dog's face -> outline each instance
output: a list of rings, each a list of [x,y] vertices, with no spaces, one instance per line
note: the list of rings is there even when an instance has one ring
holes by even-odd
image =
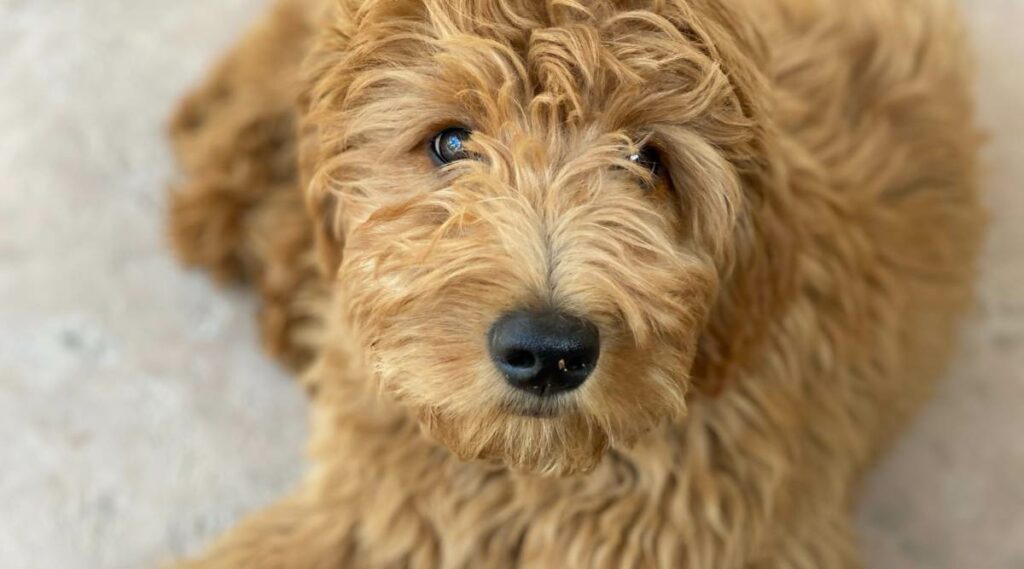
[[[528,471],[567,473],[592,468],[608,448],[627,444],[662,421],[683,414],[694,360],[735,255],[745,203],[742,163],[753,160],[754,124],[713,40],[725,24],[706,20],[687,2],[632,3],[631,11],[610,2],[571,3],[413,0],[370,3],[339,17],[338,29],[323,40],[315,58],[308,120],[314,127],[316,164],[309,186],[315,213],[324,221],[322,247],[337,281],[343,327],[357,338],[376,382],[419,419],[426,432],[462,458],[491,460]]]

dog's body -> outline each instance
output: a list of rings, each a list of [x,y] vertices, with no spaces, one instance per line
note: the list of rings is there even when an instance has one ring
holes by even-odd
[[[279,4],[185,105],[174,123],[175,144],[190,179],[174,193],[172,233],[181,256],[222,276],[251,279],[264,292],[263,327],[270,350],[300,368],[313,396],[313,469],[296,493],[240,525],[193,566],[216,568],[439,567],[857,567],[848,514],[858,475],[920,400],[949,357],[955,321],[967,302],[981,222],[975,187],[975,149],[963,41],[952,9],[934,0],[697,0],[564,2],[279,0]],[[509,392],[487,357],[487,327],[503,313],[521,306],[555,306],[594,321],[601,334],[601,358],[585,385],[552,401]],[[438,170],[419,155],[425,135],[455,123],[473,126],[474,158]],[[667,173],[659,177],[614,162],[633,147],[633,128],[659,148]]]

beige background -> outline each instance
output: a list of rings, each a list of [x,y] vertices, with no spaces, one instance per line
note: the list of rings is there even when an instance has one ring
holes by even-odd
[[[173,102],[261,9],[266,0],[0,0],[0,568],[142,568],[195,549],[238,517],[283,492],[300,474],[305,401],[287,377],[259,353],[252,323],[253,300],[241,291],[218,291],[201,275],[182,272],[168,255],[162,236],[165,182],[174,174],[160,127]],[[936,399],[871,478],[858,513],[862,539],[871,568],[1024,569],[1024,139],[1024,0],[965,1],[980,57],[980,116],[993,137],[987,150],[989,201],[995,216],[975,320],[966,332],[963,352]]]

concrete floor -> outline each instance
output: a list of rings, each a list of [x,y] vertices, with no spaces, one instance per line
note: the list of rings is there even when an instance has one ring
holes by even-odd
[[[304,428],[304,398],[285,375],[259,353],[252,320],[252,300],[243,293],[218,291],[202,276],[181,271],[169,256],[163,239],[164,186],[174,173],[160,128],[172,104],[262,7],[266,0],[0,0],[0,329],[0,569],[149,567],[195,549],[243,514],[279,495],[300,474]],[[989,200],[995,216],[975,320],[965,333],[964,352],[934,401],[889,458],[871,475],[858,520],[870,568],[1024,569],[1024,172],[1024,0],[976,0],[965,3],[980,54],[980,115],[992,138],[987,150]]]

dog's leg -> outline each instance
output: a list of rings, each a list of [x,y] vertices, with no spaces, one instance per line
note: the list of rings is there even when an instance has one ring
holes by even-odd
[[[352,566],[353,548],[353,521],[344,507],[305,499],[301,497],[292,497],[250,517],[237,526],[196,559],[177,565],[175,569],[337,569]]]
[[[171,122],[171,138],[185,178],[172,188],[170,199],[170,235],[178,255],[185,263],[206,269],[222,280],[243,280],[256,283],[263,296],[261,319],[264,342],[269,351],[297,368],[303,366],[312,355],[309,325],[318,293],[310,227],[298,183],[296,148],[296,100],[300,85],[299,69],[313,34],[312,13],[316,0],[280,0],[268,17],[259,23],[212,73],[206,82],[184,100]]]
[[[414,500],[399,500],[390,495],[378,500],[370,488],[354,474],[347,480],[331,480],[331,488],[314,490],[310,486],[274,505],[245,519],[196,558],[177,565],[173,569],[434,569],[443,564],[440,544],[434,530],[417,509],[419,505]],[[378,508],[374,517],[365,515],[374,507]],[[495,568],[508,566],[491,564],[483,566]],[[343,494],[336,494],[336,488],[343,488]]]

